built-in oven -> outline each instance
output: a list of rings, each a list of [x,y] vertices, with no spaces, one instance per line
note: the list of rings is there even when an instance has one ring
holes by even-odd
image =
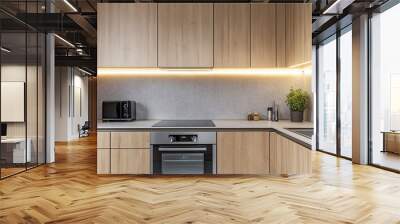
[[[216,132],[170,132],[166,131],[164,132],[152,132],[151,136],[152,150],[152,168],[153,174],[216,174]]]

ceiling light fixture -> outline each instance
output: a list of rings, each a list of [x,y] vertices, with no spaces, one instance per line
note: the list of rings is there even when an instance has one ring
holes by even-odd
[[[333,15],[342,14],[344,9],[346,8],[354,2],[356,0],[337,0],[331,4],[328,8],[324,10],[322,14],[326,15],[329,14]]]
[[[305,75],[311,73],[307,70],[303,69],[289,69],[285,68],[279,69],[267,69],[253,68],[249,68],[215,69],[197,69],[195,70],[191,69],[187,70],[183,69],[176,69],[172,70],[168,69],[150,68],[98,68],[97,73],[99,75],[113,75],[136,76],[153,76],[151,75],[160,76],[237,76],[235,77],[244,76],[288,76]]]
[[[74,12],[78,12],[78,11],[68,0],[64,0],[64,3],[68,5]]]
[[[53,35],[63,42],[73,48],[76,48],[75,45],[68,41],[62,37],[56,34]]]
[[[1,49],[0,47],[1,51],[8,53],[9,53],[12,51],[4,47],[1,47]]]
[[[78,67],[78,70],[90,76],[94,75],[93,74],[85,70]]]

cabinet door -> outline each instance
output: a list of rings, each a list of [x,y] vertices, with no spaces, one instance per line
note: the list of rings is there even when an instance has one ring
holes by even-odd
[[[150,149],[111,149],[111,174],[150,174]]]
[[[157,4],[147,3],[100,3],[98,6],[98,20],[97,24],[98,44],[98,67],[157,67]]]
[[[274,175],[290,176],[294,175],[309,174],[312,172],[311,161],[311,150],[308,149],[278,134],[273,132],[270,136],[270,173]]]
[[[296,67],[300,67],[306,64],[311,63],[312,58],[312,9],[311,4],[305,4],[291,3],[286,5],[286,46],[286,60],[287,66]]]
[[[276,4],[276,67],[281,68],[287,67],[286,58],[286,4]]]
[[[257,67],[272,68],[276,67],[277,63],[276,50],[277,43],[276,36],[276,4],[268,3],[255,3],[251,5],[251,67]]]
[[[102,149],[97,149],[97,174],[110,174],[110,149],[100,148]]]
[[[158,63],[159,67],[213,67],[213,3],[164,3],[162,4],[158,4]]]
[[[218,132],[217,137],[217,174],[269,174],[269,132]]]
[[[216,3],[214,6],[214,67],[226,67],[230,68],[235,67],[250,67],[250,3]]]
[[[110,132],[99,132],[101,131],[97,132],[97,148],[110,148]]]
[[[146,148],[150,148],[150,133],[148,132],[112,132],[111,135],[111,148],[115,149],[122,148],[137,148],[141,149]]]

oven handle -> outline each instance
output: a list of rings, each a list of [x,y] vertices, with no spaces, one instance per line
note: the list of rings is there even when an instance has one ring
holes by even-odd
[[[162,147],[158,148],[158,151],[166,151],[164,152],[171,151],[207,151],[207,148],[182,148],[184,147],[180,148],[181,147],[175,148],[160,148]]]

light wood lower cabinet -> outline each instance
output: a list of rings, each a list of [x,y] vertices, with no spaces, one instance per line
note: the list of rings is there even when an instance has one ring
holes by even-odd
[[[217,137],[217,174],[269,174],[269,132],[260,131],[258,132],[250,132],[218,132]]]
[[[148,132],[111,132],[111,148],[150,148],[150,133]]]
[[[311,174],[312,170],[311,154],[311,150],[288,139],[274,132],[270,133],[270,173],[274,175],[288,176],[297,175],[307,174]]]
[[[97,174],[150,174],[150,132],[128,132],[98,132],[97,137]]]
[[[150,149],[111,149],[111,174],[150,174]]]
[[[100,174],[109,174],[110,172],[110,132],[97,132],[97,173]]]
[[[110,149],[99,148],[98,150],[97,148],[97,174],[110,174]]]
[[[97,132],[97,148],[101,148],[102,149],[106,148],[110,148],[110,132]]]

